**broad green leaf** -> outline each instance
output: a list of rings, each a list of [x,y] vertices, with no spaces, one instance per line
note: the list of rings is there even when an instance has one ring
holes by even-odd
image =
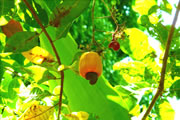
[[[14,0],[0,0],[0,17],[3,15],[7,14],[14,6]]]
[[[19,3],[20,11],[22,11],[23,16],[24,14],[25,23],[33,27],[39,28],[40,27],[36,20],[35,20],[33,16],[29,10],[23,2],[23,1]],[[28,2],[36,11],[36,13],[38,16],[43,25],[46,26],[48,23],[49,22],[48,15],[44,9],[42,9],[42,8],[38,3],[37,5],[36,1],[32,0],[28,0]]]
[[[38,45],[38,35],[34,32],[19,32],[15,33],[12,37],[11,36],[8,40],[5,47],[5,52],[11,52],[18,53],[26,51]]]
[[[50,14],[51,15],[53,11],[56,7],[58,5],[63,1],[61,0],[50,0],[52,1],[48,0],[35,0],[35,2],[41,6],[43,10],[44,9],[48,15],[49,19],[50,18]]]
[[[14,54],[10,55],[11,58],[21,65],[24,65],[24,61],[25,59],[22,54]]]
[[[161,120],[174,120],[175,114],[175,112],[169,102],[165,101],[163,103],[159,105],[160,113]]]
[[[17,97],[17,91],[16,93],[15,88],[19,88],[20,86],[20,85],[17,79],[13,79],[9,84],[8,89],[9,98],[13,100],[14,99]]]
[[[58,27],[56,31],[56,39],[58,39],[62,37],[65,37],[68,32],[69,28],[70,28],[71,24],[75,18],[76,18],[87,8],[88,8],[90,1],[91,0],[85,0],[87,1],[81,0],[64,0],[62,4],[58,5],[56,9],[54,10],[50,21],[50,25],[57,27]]]
[[[131,109],[132,111],[132,107],[133,108],[136,106],[137,100],[134,96],[134,95],[135,94],[130,91],[124,88],[119,85],[117,86],[115,86],[116,91],[117,90],[124,100],[128,107],[129,112]]]
[[[105,120],[110,120],[114,119],[115,120],[119,119],[119,115],[124,120],[129,120],[128,112],[127,107],[124,101],[120,95],[107,81],[102,75],[94,86],[90,85],[87,80],[86,80],[72,71],[71,70],[67,70],[63,72],[65,73],[64,83],[64,91],[69,101],[69,105],[72,111],[87,111],[85,112],[96,114],[100,119]],[[56,49],[57,49],[61,59],[62,63],[62,64],[69,65],[72,61],[73,57],[77,52],[78,51],[77,46],[73,38],[69,35],[65,38],[60,39],[62,40],[57,40],[55,43]],[[40,38],[43,46],[52,53],[52,49],[49,45],[49,43],[47,39],[44,35],[41,35]],[[48,28],[48,32],[53,34],[53,28]],[[52,38],[54,38],[53,35]]]
[[[170,88],[170,93],[175,96],[176,96],[177,99],[180,99],[180,80],[178,80],[174,82]]]
[[[34,4],[35,9],[36,7],[37,12],[36,12],[39,18],[43,24],[44,26],[48,25],[49,19],[48,21],[48,16],[45,10],[43,9],[42,8],[39,4],[35,3],[37,2],[33,0]]]
[[[125,32],[129,37],[129,39],[121,40],[119,41],[121,45],[121,50],[125,53],[127,54],[134,59],[138,60],[142,60],[146,56],[154,51],[154,50],[149,44],[148,40],[148,36],[138,29],[136,28],[129,28],[125,30]]]

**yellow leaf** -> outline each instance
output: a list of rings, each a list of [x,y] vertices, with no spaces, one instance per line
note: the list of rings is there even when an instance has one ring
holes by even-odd
[[[138,59],[136,60],[140,60],[142,59],[147,55],[153,51],[153,49],[149,44],[148,40],[148,36],[143,32],[140,30],[136,28],[129,28],[125,30],[125,32],[129,37],[130,51],[131,49],[133,58]]]
[[[65,117],[69,120],[88,120],[89,116],[90,115],[86,112],[82,111],[78,112],[74,112],[70,114],[66,114]]]
[[[138,103],[129,113],[130,114],[134,115],[132,116],[137,116],[137,118],[140,114],[140,107]]]
[[[28,51],[24,52],[22,52],[23,56],[27,58],[27,59],[33,63],[37,64],[41,64],[46,61],[47,62],[54,62],[53,56],[47,51],[44,49],[38,46],[35,47]]]
[[[87,112],[81,111],[77,113],[77,115],[79,118],[79,120],[88,120],[89,114]]]
[[[159,20],[158,16],[156,14],[152,14],[148,16],[151,23],[153,24],[157,24]]]
[[[160,111],[160,115],[162,120],[174,120],[175,112],[170,104],[171,103],[169,103],[165,101],[164,103],[163,101],[163,103],[159,105],[160,110],[158,111]]]
[[[25,113],[17,120],[53,120],[53,116],[54,108],[53,108],[50,106],[45,106],[41,105],[33,104],[30,108],[25,111]]]
[[[43,75],[44,73],[47,69],[46,68],[35,65],[31,66],[27,68],[32,71],[32,76],[35,81],[36,82],[37,82],[43,78]]]
[[[133,6],[133,10],[137,12],[141,15],[147,15],[150,8],[154,5],[156,5],[156,4],[155,0],[136,0],[135,2],[135,6]]]

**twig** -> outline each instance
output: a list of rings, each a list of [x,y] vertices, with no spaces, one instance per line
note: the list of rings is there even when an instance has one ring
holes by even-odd
[[[164,55],[162,68],[161,72],[161,76],[158,89],[155,95],[148,108],[142,119],[143,120],[145,120],[148,115],[150,112],[155,103],[158,98],[162,93],[162,92],[164,89],[164,83],[166,68],[168,56],[169,52],[170,46],[172,39],[175,27],[175,25],[177,21],[178,16],[180,9],[180,0],[179,0],[178,5],[176,11],[175,18],[174,16],[173,22],[171,26],[171,29],[170,29],[168,37],[165,51]]]
[[[116,26],[118,26],[118,25],[117,21],[113,15],[113,14],[106,3],[105,2],[104,0],[101,0],[109,11],[114,22],[115,22]]]
[[[110,18],[112,16],[105,16],[101,17],[95,17],[95,19],[99,19]]]
[[[61,61],[57,51],[54,44],[53,43],[52,39],[51,38],[45,28],[42,24],[40,20],[35,12],[31,6],[27,1],[28,0],[23,0],[26,5],[29,9],[37,22],[40,26],[43,31],[48,39],[52,47],[54,52],[59,65],[61,65]],[[61,113],[62,98],[63,89],[64,77],[64,72],[62,71],[60,71],[61,77],[61,87],[60,91],[59,104],[58,119],[59,120],[59,117]]]
[[[97,0],[93,0],[92,11],[92,28],[93,26],[92,31],[92,44],[93,44],[97,43],[95,41],[95,30],[94,19],[94,15],[95,1]]]

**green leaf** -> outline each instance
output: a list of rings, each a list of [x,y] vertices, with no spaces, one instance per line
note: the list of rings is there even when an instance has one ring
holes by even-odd
[[[24,61],[25,59],[23,55],[21,54],[13,54],[9,56],[11,57],[11,58],[15,60],[15,61],[21,65],[24,65]]]
[[[35,6],[34,7],[36,8],[37,12],[36,12],[40,20],[43,24],[44,26],[48,25],[49,20],[48,22],[48,16],[45,10],[41,8],[42,7],[33,0]]]
[[[33,87],[30,93],[30,94],[34,94],[39,95],[43,93],[42,89],[38,87]]]
[[[14,0],[0,0],[0,16],[7,14],[13,7],[14,9]]]
[[[126,105],[127,104],[129,112],[131,109],[132,111],[132,107],[133,108],[136,106],[137,100],[134,96],[134,95],[135,94],[130,91],[124,88],[119,85],[117,86],[115,86],[115,88],[119,93],[125,101]]]
[[[180,99],[180,79],[176,81],[175,81],[170,88],[170,93],[175,96],[176,96],[177,99]]]
[[[3,78],[4,78],[1,82],[1,89],[6,91],[7,93],[8,91],[8,87],[10,83],[12,80],[12,75],[8,72],[4,72]]]
[[[151,24],[147,15],[142,15],[140,19],[141,20],[141,24],[145,26],[149,26]]]
[[[38,35],[34,32],[19,32],[15,33],[12,37],[11,36],[8,40],[5,47],[5,52],[11,52],[18,53],[29,50],[36,46],[38,46],[39,42],[38,44]]]
[[[43,88],[37,87],[33,87],[30,93],[31,94],[33,94],[37,96],[33,97],[33,99],[41,101],[42,99],[48,96],[51,96],[52,95],[49,91],[45,90],[41,89]]]
[[[151,7],[148,12],[148,15],[151,15],[152,13],[156,13],[156,12],[159,7],[156,5],[155,5]]]
[[[21,10],[23,15],[24,15],[25,21],[25,23],[33,27],[40,28],[39,24],[37,22],[34,18],[32,14],[26,6],[23,1],[19,3],[20,9]],[[49,19],[48,20],[48,15],[44,9],[37,3],[35,2],[37,1],[32,0],[28,0],[28,2],[33,8],[38,16],[40,20],[44,26],[48,25]]]
[[[171,14],[172,10],[172,6],[171,5],[168,1],[169,0],[163,0],[163,1],[160,5],[160,9],[170,14]]]
[[[60,4],[62,0],[36,0],[34,1],[42,7],[42,9],[44,9],[48,15],[49,18],[50,16],[55,8],[56,8],[56,6]]]
[[[17,92],[13,89],[18,88],[20,87],[20,85],[17,79],[13,79],[9,84],[8,89],[9,98],[12,99],[16,98],[17,96]]]
[[[58,39],[62,37],[65,37],[69,31],[70,28],[72,24],[71,23],[67,24],[68,25],[64,24],[62,25],[56,29],[56,38]]]
[[[92,86],[88,82],[88,81],[83,78],[72,71],[71,70],[67,70],[63,72],[65,73],[64,83],[64,91],[69,101],[69,105],[72,111],[87,111],[85,112],[96,114],[100,119],[105,120],[118,120],[120,115],[122,120],[129,120],[128,112],[127,107],[124,101],[120,95],[107,81],[103,76],[99,78],[96,84]],[[72,62],[73,56],[77,53],[78,49],[77,50],[77,45],[74,40],[69,34],[66,38],[63,38],[54,42],[60,56],[62,64],[68,65]],[[44,47],[51,52],[53,50],[52,49],[47,39],[44,35],[40,36],[40,37],[43,47]],[[48,28],[48,33],[53,34],[53,30],[52,28]],[[53,35],[52,38],[54,38]]]
[[[158,35],[157,38],[157,40],[159,40],[163,48],[165,48],[166,43],[168,35],[168,33],[169,29],[160,22],[159,21],[156,28],[155,28]]]
[[[4,66],[2,61],[1,60],[1,55],[0,58],[0,85],[1,87],[1,83],[4,72]]]
[[[58,39],[62,37],[66,36],[67,33],[71,25],[71,24],[75,18],[76,18],[87,8],[88,8],[90,1],[91,0],[85,0],[87,1],[81,0],[74,0],[68,1],[70,0],[64,0],[62,4],[58,5],[58,6],[54,11],[50,21],[50,25],[57,27],[58,27],[56,33],[56,39]]]
[[[51,73],[47,70],[43,73],[42,79],[41,79],[36,83],[40,84],[44,82],[49,80],[56,79],[56,77]]]

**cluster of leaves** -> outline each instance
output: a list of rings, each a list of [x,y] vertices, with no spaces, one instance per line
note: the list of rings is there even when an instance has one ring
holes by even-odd
[[[103,74],[95,85],[91,86],[87,81],[72,70],[64,70],[64,87],[61,116],[63,120],[70,119],[85,120],[89,119],[94,120],[100,119],[104,120],[119,119],[119,115],[124,120],[128,120],[132,117],[138,117],[145,111],[153,97],[159,81],[162,61],[169,29],[170,25],[163,25],[163,20],[160,13],[164,11],[170,14],[172,8],[167,0],[163,0],[159,6],[155,0],[139,0],[131,1],[121,0],[120,2],[116,0],[108,0],[96,1],[94,12],[95,39],[98,45],[92,45],[91,42],[93,32],[93,28],[91,16],[91,9],[93,5],[90,0],[54,0],[50,1],[46,0],[27,0],[29,4],[35,11],[43,25],[52,39],[62,63],[66,66],[71,65],[75,55],[79,52],[81,47],[85,47],[89,50],[103,50],[102,57],[104,69]],[[0,18],[1,22],[0,41],[0,102],[1,115],[0,118],[7,119],[15,119],[24,120],[28,118],[37,119],[56,119],[58,112],[58,104],[59,100],[61,75],[59,73],[57,60],[53,49],[48,39],[33,16],[32,10],[29,10],[24,1],[13,0],[7,1],[0,1]],[[179,28],[176,28],[171,47],[167,68],[165,87],[165,93],[163,93],[162,98],[157,100],[155,105],[149,118],[162,119],[169,117],[168,119],[173,119],[174,115],[174,111],[166,98],[176,96],[179,100],[180,96],[179,88],[180,80],[180,58],[178,53],[180,52]],[[107,48],[112,39],[112,35],[117,27],[114,21],[124,28],[115,36],[120,44],[120,51],[115,51]],[[150,46],[148,36],[151,36],[160,42],[161,53],[159,56],[156,49]],[[127,56],[130,60],[124,61]],[[116,21],[112,19],[112,14]],[[147,35],[142,31],[146,31]],[[103,1],[109,5],[104,4]]]

